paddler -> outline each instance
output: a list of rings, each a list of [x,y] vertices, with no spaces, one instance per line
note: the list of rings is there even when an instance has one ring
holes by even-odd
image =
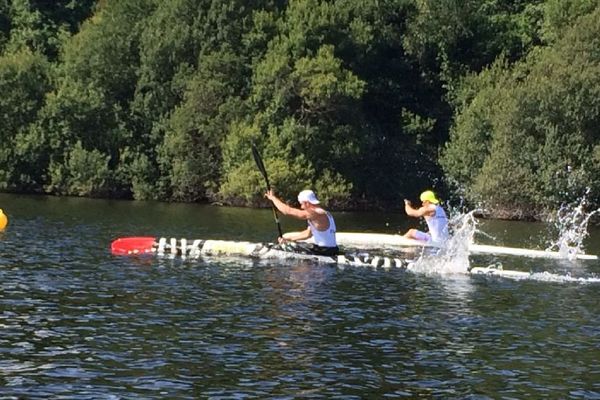
[[[289,232],[278,238],[279,243],[292,242],[304,240],[314,237],[314,244],[310,245],[310,249],[314,254],[330,256],[338,255],[339,251],[336,239],[336,226],[333,218],[331,214],[319,206],[320,202],[312,190],[304,190],[299,193],[297,198],[301,208],[299,209],[290,206],[275,196],[272,190],[268,190],[265,195],[281,213],[295,218],[307,221],[308,225],[307,229],[299,232]]]
[[[443,208],[439,205],[439,201],[432,190],[428,190],[421,193],[420,198],[422,204],[420,208],[414,208],[409,200],[404,199],[405,207],[405,211],[408,216],[415,217],[424,217],[430,232],[423,232],[416,229],[411,229],[403,235],[407,238],[428,242],[444,243],[449,237],[448,228],[448,218]]]

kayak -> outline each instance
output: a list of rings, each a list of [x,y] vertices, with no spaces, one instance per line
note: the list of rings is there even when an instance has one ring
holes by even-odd
[[[155,254],[159,256],[167,256],[187,258],[198,258],[204,256],[239,256],[257,259],[277,259],[284,260],[288,259],[307,260],[319,263],[323,263],[354,266],[367,266],[387,268],[395,267],[400,268],[406,268],[407,261],[396,257],[378,256],[372,256],[364,254],[348,254],[333,256],[310,254],[308,247],[293,243],[283,245],[271,243],[256,243],[244,241],[206,240],[199,239],[193,240],[169,238],[140,237],[127,237],[114,240],[111,244],[111,252],[115,255],[134,255]]]
[[[283,245],[270,243],[256,243],[244,241],[206,240],[199,239],[193,240],[169,238],[141,237],[127,237],[114,240],[111,244],[111,252],[115,255],[151,255],[171,257],[192,258],[194,259],[207,256],[230,256],[249,257],[254,259],[303,260],[319,263],[334,264],[340,266],[393,268],[398,268],[410,271],[416,270],[414,261],[388,256],[374,256],[366,254],[348,254],[333,256],[325,256],[306,253],[306,248],[302,244],[292,243]],[[530,277],[532,273],[512,270],[505,270],[492,267],[474,267],[467,272],[472,275],[493,276],[522,279]]]
[[[338,244],[342,246],[378,248],[385,247],[413,247],[438,248],[443,247],[443,244],[432,242],[424,242],[406,238],[401,235],[393,234],[371,233],[347,232],[337,232],[336,237]],[[567,255],[558,252],[488,245],[469,244],[469,252],[475,254],[483,254],[510,255],[537,258],[564,259],[574,258],[582,260],[598,260],[598,256],[594,255],[582,254]]]

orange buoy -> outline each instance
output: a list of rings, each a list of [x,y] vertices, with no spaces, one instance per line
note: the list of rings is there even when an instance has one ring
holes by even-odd
[[[8,219],[6,215],[3,212],[1,208],[0,211],[0,230],[4,230],[8,223]]]

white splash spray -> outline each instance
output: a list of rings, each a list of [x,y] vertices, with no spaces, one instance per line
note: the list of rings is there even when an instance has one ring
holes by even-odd
[[[590,212],[585,210],[589,207],[587,197],[591,189],[588,188],[585,194],[574,204],[569,204],[561,206],[555,217],[550,218],[548,222],[556,229],[558,238],[556,241],[552,241],[550,245],[546,250],[551,251],[557,251],[562,254],[565,258],[574,259],[577,254],[584,254],[583,243],[584,239],[588,236],[588,224],[592,216],[600,212],[600,208]]]
[[[465,214],[461,213],[452,213],[449,223],[450,231],[450,238],[443,247],[438,250],[435,254],[425,254],[410,264],[408,268],[412,271],[427,274],[466,274],[470,268],[469,255],[469,244],[473,242],[473,237],[477,230],[477,222],[474,216],[475,210]]]

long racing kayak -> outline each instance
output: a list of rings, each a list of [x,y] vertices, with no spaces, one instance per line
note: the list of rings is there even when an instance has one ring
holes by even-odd
[[[150,255],[187,258],[197,258],[205,256],[233,256],[248,257],[256,259],[273,259],[286,260],[293,259],[344,266],[361,267],[399,268],[409,271],[415,270],[413,261],[406,260],[399,258],[383,256],[373,256],[365,254],[350,254],[334,256],[326,256],[304,253],[301,244],[298,248],[295,244],[283,245],[268,243],[255,243],[242,241],[208,240],[197,239],[193,240],[169,238],[141,237],[126,237],[114,240],[111,244],[111,252],[115,255]],[[501,269],[489,267],[475,267],[466,272],[471,275],[484,276],[495,276],[516,279],[527,279],[533,275],[528,272]]]
[[[271,243],[257,243],[242,241],[210,240],[197,239],[193,240],[169,238],[141,237],[127,237],[114,240],[111,244],[111,252],[115,255],[132,255],[155,254],[159,256],[166,256],[188,258],[198,258],[204,256],[240,256],[258,259],[278,259],[283,260],[288,259],[309,260],[315,262],[354,266],[368,266],[388,268],[392,267],[405,268],[407,264],[406,260],[392,257],[351,254],[332,256],[319,255],[310,253],[308,247],[293,243],[283,245]]]
[[[377,248],[386,247],[442,247],[439,243],[424,242],[406,238],[401,235],[393,234],[371,233],[347,232],[337,232],[336,237],[338,244],[344,246]],[[488,245],[469,244],[469,252],[477,254],[486,254],[509,255],[521,256],[539,258],[564,259],[574,258],[582,260],[599,260],[597,255],[579,254],[569,255],[558,252],[518,248]]]

